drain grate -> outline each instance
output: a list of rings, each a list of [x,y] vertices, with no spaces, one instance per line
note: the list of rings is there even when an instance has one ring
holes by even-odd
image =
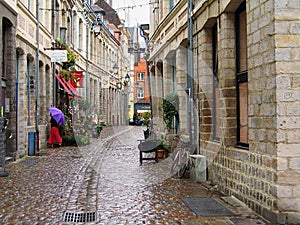
[[[82,223],[96,222],[97,216],[96,212],[66,212],[64,213],[64,217],[63,221],[65,222],[69,222]]]

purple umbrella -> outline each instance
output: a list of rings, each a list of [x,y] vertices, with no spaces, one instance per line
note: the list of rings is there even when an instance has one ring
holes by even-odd
[[[55,107],[50,107],[50,113],[53,119],[59,124],[63,126],[64,126],[65,122],[65,118],[64,115],[61,110]]]

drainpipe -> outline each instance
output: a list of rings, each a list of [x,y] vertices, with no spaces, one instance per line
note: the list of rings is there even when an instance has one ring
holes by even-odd
[[[19,100],[18,96],[19,92],[18,93],[19,83],[19,60],[20,56],[19,52],[17,52],[16,61],[16,81],[15,79],[16,85],[15,83],[16,87],[16,101],[15,105],[16,109],[16,137],[18,137],[18,117],[19,119],[18,114],[19,110],[17,109],[19,108],[18,105]],[[16,149],[18,149],[18,138],[16,138]]]
[[[27,100],[28,104],[27,102],[28,106],[27,115],[28,115],[27,122],[27,126],[31,126],[31,118],[30,111],[31,113],[31,109],[30,105],[31,107],[30,101],[31,103],[30,90],[30,66],[28,56],[27,57],[27,65],[26,63],[27,67]]]
[[[39,12],[39,1],[37,1],[36,4],[36,13],[37,21],[36,40],[36,79],[36,118],[36,137],[37,145],[36,143],[37,148],[37,152],[39,152],[39,120],[40,108],[39,89],[39,33],[40,29]]]
[[[56,44],[55,45],[56,30],[56,0],[52,0],[52,31],[54,42],[52,44],[54,45],[52,46],[55,50]],[[56,106],[56,76],[55,78],[56,70],[56,63],[54,62],[52,63],[53,73],[53,106]]]
[[[89,26],[86,26],[86,99],[89,103],[89,95],[88,91],[89,89],[88,85],[89,81],[89,70],[88,72],[89,68],[88,62],[89,56],[89,45],[88,47],[89,41]]]
[[[151,119],[150,128],[152,131],[153,127],[153,116],[152,97],[151,80],[149,68],[149,58],[150,54],[149,47],[149,34],[146,34],[146,30],[149,30],[149,24],[142,24],[139,26],[140,30],[140,35],[144,38],[146,46],[145,56],[146,64],[146,68],[148,84],[149,94],[150,107],[151,115]]]
[[[188,0],[188,39],[187,60],[187,83],[188,103],[188,111],[189,109],[188,116],[188,129],[187,129],[189,133],[191,143],[194,143],[194,126],[192,123],[194,115],[193,110],[193,106],[194,86],[194,81],[193,60],[193,21],[192,16],[193,4],[193,0]]]

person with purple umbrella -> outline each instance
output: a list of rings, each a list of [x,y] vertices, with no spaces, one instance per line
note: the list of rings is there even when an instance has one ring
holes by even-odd
[[[58,109],[54,107],[51,107],[50,110],[50,114],[51,118],[50,120],[51,128],[49,137],[47,142],[50,147],[54,147],[54,145],[62,146],[62,139],[59,132],[59,125],[61,125],[63,126],[65,121],[63,113]]]

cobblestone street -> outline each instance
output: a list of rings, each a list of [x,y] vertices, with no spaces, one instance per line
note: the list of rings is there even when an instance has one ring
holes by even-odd
[[[42,150],[40,156],[31,156],[9,164],[7,168],[10,176],[0,178],[0,224],[81,224],[66,221],[66,212],[77,214],[84,213],[93,213],[95,220],[87,224],[208,224],[238,224],[267,224],[239,202],[221,195],[214,188],[207,184],[194,183],[188,179],[179,179],[170,177],[170,165],[171,161],[169,158],[156,163],[150,162],[139,164],[138,140],[143,138],[143,127],[121,127],[115,128],[111,127],[104,130],[99,139],[94,139],[90,146],[80,147],[66,147]],[[214,197],[237,215],[232,217],[198,217],[183,203],[182,197]]]

